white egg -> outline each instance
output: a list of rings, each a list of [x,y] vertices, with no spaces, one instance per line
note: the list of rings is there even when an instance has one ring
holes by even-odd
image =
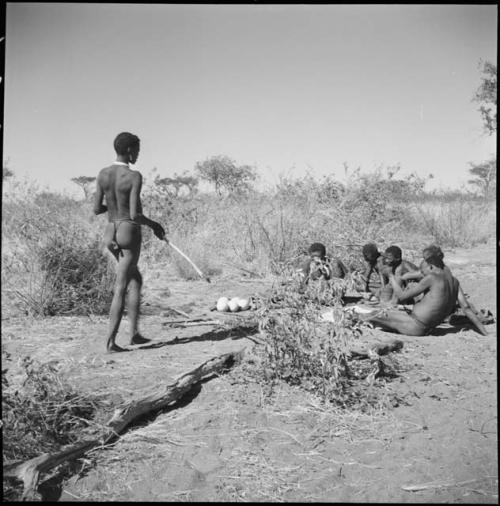
[[[228,299],[227,297],[222,297],[218,299],[216,307],[218,311],[222,312],[226,312],[229,310]]]
[[[238,301],[239,306],[241,310],[248,310],[250,306],[250,300],[245,298],[239,298]]]
[[[240,307],[237,298],[232,298],[228,303],[229,309],[231,312],[235,312],[239,311]]]

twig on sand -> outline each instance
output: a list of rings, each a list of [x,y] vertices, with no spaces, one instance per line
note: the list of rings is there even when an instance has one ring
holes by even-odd
[[[99,438],[89,439],[64,447],[58,453],[52,454],[46,453],[24,462],[17,462],[4,466],[4,477],[16,478],[24,483],[23,500],[31,500],[37,498],[37,488],[40,474],[48,471],[70,460],[77,459],[97,447],[104,447],[117,436],[133,421],[144,414],[164,408],[178,400],[205,377],[230,366],[242,359],[245,347],[237,351],[217,356],[203,363],[199,366],[176,379],[173,383],[165,385],[158,390],[141,399],[132,400],[117,408],[112,417],[105,426],[105,430]]]
[[[487,477],[478,478],[464,481],[460,482],[434,482],[418,485],[408,486],[404,486],[400,488],[406,491],[412,492],[430,489],[437,488],[445,488],[457,486],[461,486],[488,479],[497,479],[497,476],[485,476]]]
[[[166,322],[163,322],[163,325],[169,325],[175,328],[186,327],[198,326],[215,325],[222,325],[222,322],[218,320],[206,320],[198,319],[200,320],[188,321],[180,321],[174,322],[170,321]]]
[[[182,311],[172,307],[169,307],[168,310],[172,311],[184,317],[189,319],[191,317],[188,314]]]

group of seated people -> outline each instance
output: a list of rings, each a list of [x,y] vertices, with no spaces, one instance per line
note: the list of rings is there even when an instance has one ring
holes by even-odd
[[[434,244],[425,248],[422,253],[423,259],[418,267],[411,262],[402,258],[402,250],[397,246],[390,246],[382,254],[374,243],[368,243],[361,248],[366,267],[355,288],[373,302],[377,302],[386,309],[382,313],[379,308],[365,315],[359,315],[360,319],[370,322],[387,330],[408,335],[420,336],[429,334],[435,327],[439,325],[459,308],[481,334],[488,335],[482,323],[487,322],[483,313],[477,311],[467,299],[458,281],[444,263],[444,255],[440,247]],[[303,285],[319,280],[331,280],[335,278],[345,278],[349,271],[340,259],[327,257],[325,245],[315,242],[309,249],[309,257],[299,269]],[[412,305],[411,309],[405,306],[400,310],[397,304]]]

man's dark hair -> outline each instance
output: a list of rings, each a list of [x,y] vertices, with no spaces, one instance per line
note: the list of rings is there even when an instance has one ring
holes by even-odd
[[[140,140],[138,136],[135,135],[128,132],[123,132],[118,134],[114,141],[114,149],[118,155],[124,155],[127,153],[127,149],[130,147],[136,146],[140,144]]]
[[[385,250],[385,254],[389,254],[393,256],[396,259],[401,259],[402,257],[402,250],[397,246],[394,245],[389,247]]]
[[[444,254],[441,248],[435,244],[431,244],[423,250],[423,255],[425,260],[426,255],[431,256],[435,256],[442,259],[444,258]]]
[[[363,256],[371,258],[378,257],[380,254],[377,247],[375,243],[368,243],[363,246],[362,250]]]
[[[443,263],[444,254],[439,246],[432,244],[424,249],[422,254],[424,259],[427,263],[435,266],[439,268],[444,268],[444,261]]]
[[[319,252],[322,257],[324,257],[326,254],[326,247],[321,243],[314,243],[308,248],[309,253],[315,252]]]

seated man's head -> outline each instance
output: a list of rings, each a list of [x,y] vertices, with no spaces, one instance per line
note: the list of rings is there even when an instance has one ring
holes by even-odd
[[[397,246],[394,245],[387,248],[384,253],[383,258],[384,256],[384,264],[392,267],[396,267],[401,263],[402,259],[402,253],[401,249]]]
[[[308,251],[311,258],[315,258],[324,259],[326,255],[326,250],[325,246],[321,243],[314,243],[309,247]]]
[[[427,257],[431,257],[434,256],[441,259],[442,261],[444,258],[444,254],[440,247],[434,244],[432,244],[425,248],[424,249],[422,254],[424,259]]]
[[[138,157],[140,149],[140,139],[135,135],[127,132],[123,132],[118,134],[114,141],[114,148],[117,154],[118,155],[125,158],[129,162],[133,164],[135,163]]]
[[[443,259],[444,255],[439,247],[433,245],[432,247],[426,248],[423,251],[423,256],[424,260],[421,262],[420,269],[424,275],[428,274],[434,270],[435,268],[440,269],[444,269],[444,264]]]
[[[366,261],[371,264],[375,264],[380,254],[376,245],[376,244],[372,243],[368,243],[363,246],[362,251],[363,256],[365,260]]]

